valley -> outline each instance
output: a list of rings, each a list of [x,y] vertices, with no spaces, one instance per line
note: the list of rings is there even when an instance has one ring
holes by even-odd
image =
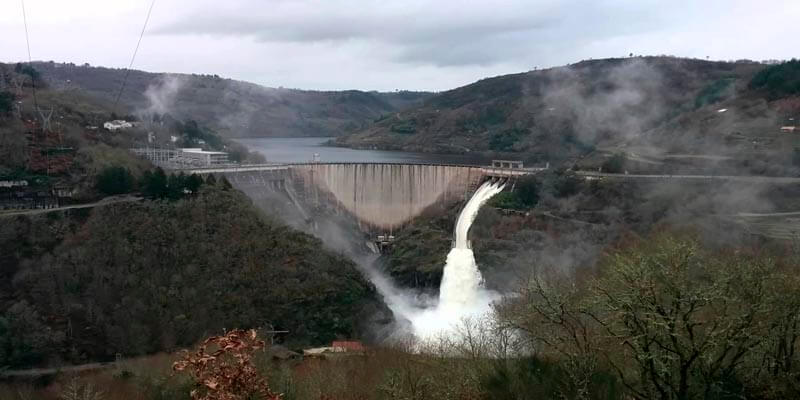
[[[445,380],[469,377],[452,398],[487,398],[514,386],[519,394],[590,391],[593,398],[623,398],[622,391],[650,390],[652,383],[635,375],[652,367],[635,364],[615,341],[662,334],[647,304],[673,308],[670,323],[704,323],[689,303],[731,325],[704,331],[714,342],[692,351],[718,355],[724,334],[744,361],[730,361],[731,374],[708,379],[736,379],[742,393],[764,393],[768,385],[780,383],[782,394],[796,393],[787,372],[761,370],[751,378],[743,372],[764,357],[779,357],[771,344],[794,336],[797,248],[800,170],[794,134],[779,130],[797,115],[797,93],[757,86],[761,74],[795,64],[730,63],[659,57],[587,61],[563,67],[492,78],[442,93],[319,92],[272,89],[212,76],[175,76],[134,71],[121,116],[109,100],[121,71],[69,64],[31,63],[41,76],[1,64],[4,82],[23,82],[0,119],[0,191],[5,209],[0,212],[0,365],[25,382],[26,371],[58,371],[97,365],[114,369],[86,373],[87,379],[137,392],[185,393],[192,380],[150,375],[143,363],[161,371],[208,337],[227,340],[240,329],[255,329],[282,356],[252,355],[253,366],[283,393],[302,398],[351,398],[355,379],[365,379],[364,397],[437,398],[452,389]],[[357,343],[355,354],[336,354],[334,343]],[[657,287],[673,298],[649,297],[639,284]],[[422,383],[428,394],[409,395],[417,383],[399,380],[398,373]],[[122,130],[99,127],[119,117],[132,122]],[[670,352],[693,346],[690,332]],[[624,323],[628,317],[641,319],[644,333]],[[55,125],[40,115],[43,103],[53,112]],[[310,386],[335,397],[320,397],[304,391]],[[54,387],[46,382],[32,392],[39,395]],[[658,356],[644,345],[631,351]],[[755,292],[737,289],[746,278]],[[628,305],[606,292],[633,299]],[[190,155],[210,155],[204,164]]]

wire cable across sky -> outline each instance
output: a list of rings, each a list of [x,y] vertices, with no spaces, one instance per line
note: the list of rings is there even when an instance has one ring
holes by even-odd
[[[21,0],[22,11],[23,15],[23,21],[25,30],[25,34],[29,65],[32,69],[32,60],[30,47],[30,43],[28,31],[27,18],[25,8],[25,4],[24,0]],[[38,111],[38,103],[36,95],[35,80],[35,76],[31,73],[32,88],[32,92],[35,109]]]
[[[116,113],[118,103],[123,92],[125,88],[128,77],[135,60],[139,48],[153,9],[156,0],[152,0],[149,8],[138,40],[136,45],[128,68],[127,68],[119,91],[114,102],[113,109]]]

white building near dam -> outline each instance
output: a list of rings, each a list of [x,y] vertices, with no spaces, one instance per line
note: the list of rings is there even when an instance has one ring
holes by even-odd
[[[177,156],[186,164],[201,166],[223,165],[228,163],[228,153],[216,151],[206,151],[199,148],[180,148]]]

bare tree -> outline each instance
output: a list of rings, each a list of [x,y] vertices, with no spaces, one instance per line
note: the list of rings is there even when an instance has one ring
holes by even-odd
[[[733,253],[713,254],[702,249],[698,241],[693,238],[659,234],[609,256],[602,264],[599,277],[582,284],[560,277],[534,277],[516,300],[505,307],[501,315],[528,335],[539,353],[559,357],[578,385],[594,367],[613,369],[632,397],[642,399],[684,399],[724,395],[732,381],[756,387],[772,367],[774,376],[796,370],[795,351],[797,344],[800,311],[799,279],[793,279],[771,258],[759,254]]]

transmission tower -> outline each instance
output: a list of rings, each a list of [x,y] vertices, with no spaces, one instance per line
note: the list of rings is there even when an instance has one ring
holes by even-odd
[[[24,75],[20,77],[18,76],[11,79],[11,82],[14,87],[15,91],[14,93],[16,97],[20,97],[23,95],[23,91],[24,81],[25,80]]]
[[[41,123],[42,131],[45,132],[50,131],[50,125],[52,117],[54,110],[52,107],[45,112],[41,108],[37,107],[37,111],[40,116],[42,122]]]

